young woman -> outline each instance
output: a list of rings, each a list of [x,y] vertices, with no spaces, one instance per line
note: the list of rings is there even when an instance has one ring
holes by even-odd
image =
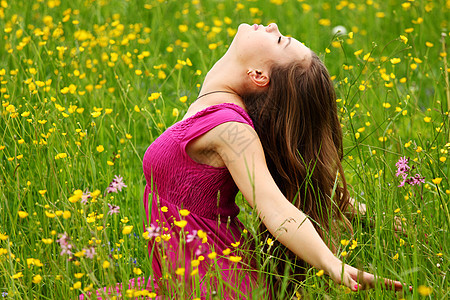
[[[226,53],[207,74],[198,98],[189,108],[183,119],[169,128],[150,145],[144,156],[143,167],[147,182],[144,197],[149,235],[149,250],[153,263],[153,273],[161,289],[175,276],[186,283],[187,289],[200,290],[203,296],[213,291],[231,298],[243,298],[249,295],[256,277],[253,272],[243,273],[244,269],[254,268],[252,259],[239,255],[239,250],[249,235],[236,217],[239,211],[234,201],[238,188],[270,233],[300,259],[325,272],[336,282],[344,285],[355,291],[362,287],[374,287],[377,281],[372,274],[363,273],[339,260],[331,251],[332,241],[324,234],[337,235],[339,224],[350,225],[342,214],[349,206],[349,197],[341,164],[342,154],[342,135],[337,113],[334,88],[325,66],[312,51],[294,38],[283,36],[274,23],[267,26],[242,24]],[[386,287],[401,289],[401,282],[385,280]],[[221,270],[220,279],[211,275],[212,269]]]

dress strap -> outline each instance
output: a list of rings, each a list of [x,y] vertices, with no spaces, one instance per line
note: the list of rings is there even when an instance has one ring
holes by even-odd
[[[198,112],[194,115],[182,121],[189,123],[187,127],[184,135],[180,142],[181,149],[184,156],[189,160],[191,159],[186,152],[186,145],[192,140],[204,134],[218,125],[228,122],[238,122],[247,124],[254,128],[251,118],[243,108],[233,103],[221,103],[219,104],[210,106]],[[242,130],[239,131],[239,128],[235,124],[231,123],[223,129],[223,131],[218,134],[220,136],[228,141],[233,140],[233,150],[238,153],[243,151],[250,141],[244,140],[242,136]]]

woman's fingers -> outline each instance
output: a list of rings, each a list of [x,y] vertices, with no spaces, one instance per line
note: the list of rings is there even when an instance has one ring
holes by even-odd
[[[353,267],[347,265],[346,268],[355,283],[358,283],[358,289],[364,289],[375,288],[378,282],[377,278],[373,274],[359,270]],[[378,283],[384,288],[398,291],[403,289],[403,285],[401,282],[385,278]],[[352,286],[348,286],[353,290],[356,290]]]

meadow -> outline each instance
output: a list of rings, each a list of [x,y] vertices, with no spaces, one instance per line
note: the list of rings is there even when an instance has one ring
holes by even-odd
[[[326,64],[334,81],[344,138],[343,165],[352,196],[367,206],[367,214],[353,219],[354,235],[342,235],[337,256],[349,264],[412,286],[412,291],[395,292],[381,289],[354,292],[335,284],[319,270],[309,267],[304,281],[295,283],[296,292],[288,294],[286,289],[278,290],[276,299],[316,298],[363,299],[447,299],[449,295],[449,200],[450,100],[448,50],[450,42],[450,1],[423,1],[233,0],[70,0],[0,0],[0,7],[0,231],[0,299],[76,299],[78,295],[120,282],[126,287],[130,279],[153,275],[147,248],[148,235],[143,228],[144,210],[142,198],[146,182],[142,170],[142,158],[148,146],[167,128],[183,118],[190,104],[197,98],[201,83],[209,68],[227,49],[240,23],[261,24],[277,23],[282,33],[295,37],[316,52]],[[176,299],[200,299],[196,292],[186,293],[183,275],[170,278],[171,289],[160,292],[123,288],[122,298],[142,297]],[[241,208],[240,217],[251,233],[256,232],[257,221],[242,196],[238,193],[237,200]],[[258,247],[262,260],[268,259],[279,243],[264,240]],[[271,272],[269,264],[259,271],[263,277]],[[399,173],[398,163],[401,158],[408,167]],[[221,295],[211,291],[207,299],[221,299]],[[400,221],[403,233],[393,229]],[[293,280],[287,276],[283,280],[284,286]],[[256,292],[252,299],[262,299]]]

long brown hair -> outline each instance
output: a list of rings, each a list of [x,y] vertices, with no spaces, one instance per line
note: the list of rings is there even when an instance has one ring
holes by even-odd
[[[287,65],[274,65],[270,72],[270,82],[268,87],[264,92],[248,94],[242,97],[262,144],[270,172],[278,186],[288,200],[311,218],[317,231],[333,250],[335,250],[330,242],[333,238],[338,236],[339,227],[336,221],[340,221],[352,232],[351,225],[342,213],[348,205],[349,196],[341,162],[343,156],[342,131],[337,112],[336,97],[335,91],[327,69],[315,53],[311,51],[311,59],[307,62],[293,62]],[[324,236],[327,232],[331,233],[331,237]]]

